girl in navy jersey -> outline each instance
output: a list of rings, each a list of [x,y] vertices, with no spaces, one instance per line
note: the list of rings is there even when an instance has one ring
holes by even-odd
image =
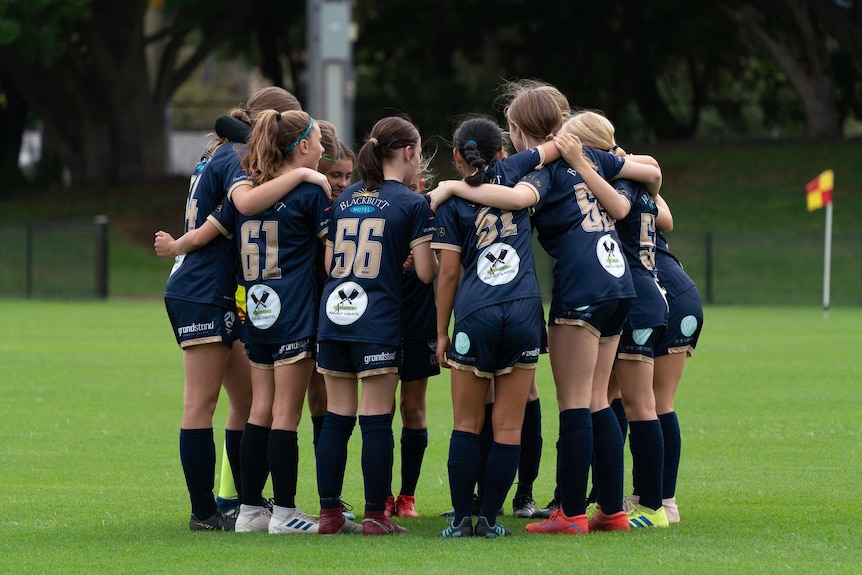
[[[399,412],[402,424],[400,441],[401,451],[401,486],[396,497],[392,494],[387,498],[385,512],[387,516],[414,517],[418,516],[415,506],[415,493],[428,440],[426,413],[426,395],[428,378],[439,374],[440,370],[436,357],[436,309],[434,286],[421,281],[417,275],[411,254],[404,263],[402,277],[402,362],[400,372],[400,400],[393,410]],[[422,193],[428,176],[424,160],[420,165],[420,169],[410,182],[404,182],[415,193]]]
[[[670,523],[678,523],[680,519],[675,493],[681,453],[681,437],[678,419],[674,407],[674,397],[684,370],[686,359],[694,353],[703,325],[703,308],[697,288],[693,280],[687,275],[678,259],[671,253],[662,232],[672,230],[673,218],[664,198],[658,196],[660,215],[666,214],[657,221],[658,232],[656,240],[656,263],[659,277],[667,293],[669,309],[668,328],[656,349],[654,376],[654,386],[656,410],[661,426],[665,449],[663,473],[662,504]]]
[[[421,140],[415,125],[400,117],[387,117],[376,123],[358,156],[359,183],[347,188],[334,202],[325,252],[329,276],[322,296],[318,336],[318,369],[325,375],[327,394],[327,412],[317,449],[317,474],[321,508],[319,533],[338,533],[346,522],[340,507],[348,440],[356,423],[357,406],[362,437],[362,467],[365,484],[365,515],[362,526],[364,535],[384,535],[405,530],[385,516],[385,500],[390,495],[393,458],[392,412],[401,361],[401,333],[400,318],[403,264],[412,250],[417,277],[428,284],[436,277],[436,261],[429,246],[434,227],[433,216],[427,201],[401,183],[412,179],[420,168]],[[358,398],[358,380],[363,380],[361,405]]]
[[[539,357],[543,323],[541,298],[533,264],[530,221],[527,210],[512,211],[495,209],[454,198],[440,205],[437,212],[437,232],[431,247],[441,250],[441,269],[438,282],[437,359],[451,368],[454,423],[449,452],[449,481],[454,511],[451,525],[440,534],[444,537],[496,537],[510,534],[495,518],[513,481],[520,461],[521,427],[535,368]],[[461,123],[454,135],[456,165],[465,166],[463,174],[474,183],[507,180],[520,163],[523,174],[541,164],[540,154],[517,155],[502,161],[502,133],[494,122],[485,118],[474,118]],[[493,423],[493,444],[488,455],[484,477],[480,477],[480,432],[484,424],[486,399],[492,380],[494,384]],[[471,519],[473,485],[484,482],[482,506],[474,529]],[[453,308],[455,313],[454,343],[449,338],[448,329]]]
[[[234,522],[218,510],[212,493],[215,461],[212,420],[222,382],[227,392],[230,404],[225,435],[225,444],[237,487],[241,483],[239,473],[239,452],[242,434],[251,400],[247,379],[247,361],[239,344],[233,345],[237,336],[235,250],[233,243],[226,238],[221,238],[186,256],[178,256],[165,288],[165,304],[178,343],[183,350],[185,381],[183,397],[184,404],[180,435],[180,455],[192,507],[189,525],[192,530],[231,530]],[[199,163],[192,177],[186,206],[185,231],[189,232],[201,226],[209,214],[219,206],[239,170],[241,142],[217,138]],[[282,110],[299,109],[299,103],[293,95],[280,88],[271,87],[259,91],[250,98],[246,107],[232,111],[232,116],[248,123],[262,110],[274,108]]]
[[[621,252],[612,219],[628,204],[605,180],[620,176],[648,180],[657,187],[661,177],[658,169],[627,162],[606,152],[583,148],[583,152],[574,154],[574,166],[558,161],[528,176],[507,193],[488,185],[466,190],[461,185],[454,191],[460,196],[514,210],[536,204],[534,223],[542,246],[554,259],[554,283],[548,331],[551,362],[560,413],[558,471],[561,505],[546,521],[526,526],[530,532],[579,534],[590,531],[585,512],[586,488],[594,443],[592,414],[607,407],[607,384],[620,332],[634,294],[629,271]],[[517,150],[523,149],[556,133],[562,123],[558,107],[546,90],[517,89],[507,109],[511,138]],[[600,476],[609,477],[622,474],[622,444],[618,429],[615,438],[608,438],[607,450],[613,455],[596,463],[609,466],[600,470]],[[628,523],[622,508],[622,492],[615,497],[618,502],[608,511],[614,523],[597,527],[603,529],[628,529]],[[574,138],[567,143],[577,151],[581,144]],[[609,485],[604,493],[614,491]]]
[[[655,200],[641,183],[618,178],[612,184],[629,205],[628,213],[623,209],[617,217],[616,228],[632,277],[637,296],[627,317],[621,337],[614,366],[614,374],[622,392],[622,400],[631,431],[630,440],[633,464],[636,469],[642,496],[639,503],[628,510],[629,527],[667,526],[667,519],[661,504],[662,475],[664,450],[653,390],[653,369],[656,349],[666,330],[668,309],[667,301],[658,280],[655,259],[656,216],[660,213]],[[562,131],[579,137],[583,145],[611,152],[620,157],[628,157],[623,149],[616,145],[613,124],[602,115],[589,111],[583,111],[576,114],[564,124]],[[599,488],[596,494],[599,511],[590,519],[591,525],[610,522],[606,509],[609,500]],[[613,410],[609,407],[593,414],[594,426],[618,428]],[[596,447],[596,457],[603,457],[602,449]],[[615,497],[622,484],[614,486],[614,502]],[[570,159],[564,149],[564,158]],[[614,476],[621,482],[622,476]]]
[[[302,183],[271,208],[250,217],[236,212],[228,200],[196,234],[187,234],[175,242],[174,249],[186,249],[197,242],[208,241],[218,231],[227,236],[237,236],[243,283],[246,289],[248,319],[243,336],[252,366],[253,405],[242,447],[243,502],[236,524],[236,531],[268,531],[272,533],[316,533],[317,523],[295,505],[298,453],[296,432],[313,363],[312,352],[314,341],[317,294],[313,286],[314,253],[318,247],[315,238],[325,236],[330,206],[327,195],[319,186]],[[266,112],[261,114],[249,138],[249,152],[241,161],[246,180],[238,180],[229,193],[229,197],[254,185],[261,185],[296,169],[316,167],[322,152],[319,128],[305,112]],[[275,499],[272,511],[258,502],[270,469]]]

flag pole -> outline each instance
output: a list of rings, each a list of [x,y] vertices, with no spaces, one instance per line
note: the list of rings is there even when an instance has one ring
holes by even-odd
[[[823,311],[824,317],[829,317],[830,292],[831,256],[832,232],[833,206],[831,200],[826,206],[825,240],[824,245],[824,267],[823,290]]]

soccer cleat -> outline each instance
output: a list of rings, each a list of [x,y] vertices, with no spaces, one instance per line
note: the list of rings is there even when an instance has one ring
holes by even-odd
[[[415,508],[415,496],[399,495],[394,504],[395,514],[399,517],[418,517],[419,515]]]
[[[513,507],[513,515],[517,518],[532,518],[537,511],[534,499],[528,494],[520,494],[515,496],[512,503]]]
[[[574,535],[585,534],[589,532],[589,527],[586,513],[572,517],[566,516],[561,508],[557,508],[549,518],[541,522],[526,524],[526,530],[532,533],[545,534],[569,534]]]
[[[668,527],[669,525],[667,516],[663,506],[656,511],[636,503],[627,513],[630,529],[652,527]]]
[[[597,502],[590,502],[586,507],[586,514],[588,519],[590,519],[598,513],[601,509]]]
[[[385,517],[390,517],[396,514],[396,501],[394,495],[390,495],[386,498],[384,512]]]
[[[391,519],[384,516],[384,512],[381,511],[377,512],[367,512],[362,523],[362,532],[364,536],[379,536],[407,532],[407,529],[392,522]]]
[[[339,507],[328,509],[321,509],[318,525],[318,534],[325,535],[339,534],[362,533],[362,526],[345,517]]]
[[[235,518],[239,512],[240,503],[238,498],[234,498],[228,499],[217,496],[216,501],[217,508],[225,515],[233,515]]]
[[[511,535],[509,531],[505,529],[501,522],[497,521],[494,526],[491,526],[486,518],[482,516],[479,516],[474,530],[475,537],[492,538],[503,537]]]
[[[598,510],[595,515],[588,519],[589,532],[599,531],[630,531],[629,519],[626,512],[622,511],[609,515]]]
[[[447,538],[454,538],[469,537],[473,536],[473,528],[470,517],[464,517],[456,526],[454,523],[454,518],[450,519],[448,527],[443,530],[440,534],[440,537]]]
[[[275,506],[268,527],[269,534],[314,534],[318,533],[319,526],[318,522],[298,508],[291,509],[283,507]]]
[[[228,516],[217,510],[214,514],[204,520],[198,519],[196,515],[191,513],[189,523],[189,529],[192,531],[234,531],[235,520]]]
[[[341,503],[341,510],[343,515],[347,520],[351,521],[355,521],[356,515],[352,513],[352,509],[353,509],[351,505],[342,500]]]
[[[253,506],[241,504],[236,520],[235,529],[236,532],[267,532],[272,515],[271,510],[265,507],[259,506]]]
[[[676,503],[675,496],[671,498],[667,498],[662,500],[662,504],[664,508],[669,524],[675,524],[680,522],[680,517],[678,507]]]
[[[550,518],[554,511],[560,508],[560,503],[556,496],[547,504],[545,508],[537,509],[533,515],[533,518],[543,518],[545,519]]]

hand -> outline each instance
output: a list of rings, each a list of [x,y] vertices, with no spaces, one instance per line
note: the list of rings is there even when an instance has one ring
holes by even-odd
[[[177,255],[173,251],[175,239],[168,233],[160,230],[155,233],[154,247],[155,251],[158,256],[173,256]]]
[[[327,196],[333,200],[331,187],[327,176],[315,170],[308,168],[296,168],[302,170],[302,181],[317,185],[323,189]]]
[[[431,210],[436,212],[440,205],[450,198],[453,194],[452,190],[452,186],[456,181],[441,181],[437,187],[426,194],[430,198]]]
[[[570,166],[582,165],[585,161],[583,154],[583,147],[579,137],[568,133],[561,133],[554,137],[554,142],[556,146],[560,151],[563,158]]]
[[[412,252],[411,252],[403,264],[403,271],[407,271],[415,268],[414,260]]]
[[[441,368],[450,368],[447,357],[447,353],[450,348],[451,344],[448,334],[439,334],[438,332],[437,338],[436,357]]]

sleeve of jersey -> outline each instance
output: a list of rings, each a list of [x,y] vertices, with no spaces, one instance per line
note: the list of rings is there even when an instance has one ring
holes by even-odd
[[[635,187],[629,180],[616,180],[613,185],[617,192],[628,200],[630,204],[634,205],[637,196]]]
[[[422,197],[417,196],[414,209],[413,228],[411,238],[410,247],[412,248],[419,244],[426,242],[431,241],[435,231],[435,216],[430,207],[430,204]]]
[[[502,158],[493,164],[492,171],[496,171],[496,181],[494,183],[511,187],[515,185],[519,180],[528,174],[541,167],[541,158],[537,148],[533,148],[515,154],[506,158]]]
[[[236,210],[232,203],[228,198],[224,198],[219,206],[207,217],[207,221],[216,226],[220,233],[229,239],[233,239],[236,226]]]
[[[435,215],[436,231],[431,242],[431,248],[437,250],[447,250],[461,252],[461,244],[455,219],[456,205],[455,201],[450,200],[441,205]]]
[[[316,237],[323,239],[328,235],[328,232],[332,209],[332,205],[322,188],[317,187],[319,192],[314,194],[312,204],[312,208],[311,213],[315,215],[317,220],[315,223]]]
[[[550,187],[551,177],[550,171],[546,168],[529,173],[520,179],[519,183],[527,185],[532,188],[536,195],[537,199],[537,203],[543,199]]]
[[[605,179],[609,180],[618,175],[622,167],[625,162],[624,158],[608,152],[591,148],[583,148],[600,168],[600,172]]]

